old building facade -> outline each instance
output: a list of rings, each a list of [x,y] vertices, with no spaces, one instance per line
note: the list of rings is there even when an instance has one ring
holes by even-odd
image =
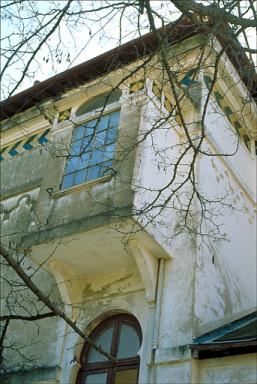
[[[12,383],[161,383],[256,383],[256,334],[256,237],[256,105],[230,56],[224,53],[219,64],[219,75],[213,87],[214,70],[211,65],[214,56],[223,48],[217,40],[205,44],[205,65],[195,73],[204,37],[193,30],[185,35],[180,31],[179,43],[170,42],[167,49],[170,66],[177,77],[177,87],[183,121],[174,107],[177,99],[163,79],[158,54],[152,54],[155,42],[151,34],[139,39],[34,86],[3,103],[1,168],[2,186],[2,236],[5,244],[12,244],[15,249],[27,252],[25,269],[36,268],[35,280],[40,288],[88,335],[105,350],[116,357],[116,361],[109,360],[87,343],[58,316],[36,323],[15,321],[9,330],[18,348],[22,345],[31,362],[22,368],[21,357],[16,351],[7,352],[7,357],[11,362],[8,380]],[[192,158],[188,155],[173,184],[169,185],[180,150],[187,142],[183,124],[188,126],[191,137],[196,141],[203,112],[205,132],[204,151],[212,155],[198,155],[196,185],[209,200],[223,196],[222,205],[214,204],[213,220],[223,234],[223,240],[213,241],[211,225],[207,237],[184,231],[173,237],[179,226],[183,203],[178,212],[165,202],[177,184],[182,182]],[[196,229],[202,219],[197,206],[193,206],[193,213],[190,217]],[[181,188],[181,199],[187,199],[187,191]],[[206,100],[209,90],[212,91],[208,104]],[[155,199],[161,189],[161,199]]]

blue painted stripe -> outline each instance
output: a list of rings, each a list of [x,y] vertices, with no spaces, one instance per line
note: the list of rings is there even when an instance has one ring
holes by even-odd
[[[15,149],[19,146],[17,145],[20,145],[21,141],[17,142],[8,152],[12,157],[16,156],[18,154],[20,153]]]
[[[191,78],[194,74],[195,71],[193,70],[189,70],[191,71],[188,71],[185,75],[180,81],[181,84],[187,86],[187,87],[193,84],[197,84],[198,82]]]
[[[35,135],[31,136],[23,145],[23,147],[25,150],[29,150],[34,148],[32,144],[31,143],[33,140],[37,135]]]
[[[25,141],[26,140],[21,140],[12,145],[8,147],[3,148],[0,152],[0,161],[7,160],[8,160],[9,156],[13,157],[24,152],[32,149],[38,145],[35,141],[33,144],[33,140],[36,140],[41,145],[43,145],[50,141],[47,137],[48,133],[50,132],[50,128],[46,130],[42,133],[41,131],[39,134],[35,134],[30,137]],[[18,148],[16,147],[21,146]]]
[[[24,149],[27,150],[33,149],[33,146],[28,142],[26,142],[23,146]]]
[[[38,142],[42,145],[48,142],[49,142],[48,138],[46,137],[50,130],[49,128],[48,130],[47,130],[38,138]]]
[[[8,153],[13,157],[17,155],[19,153],[14,149],[16,148],[12,148]]]

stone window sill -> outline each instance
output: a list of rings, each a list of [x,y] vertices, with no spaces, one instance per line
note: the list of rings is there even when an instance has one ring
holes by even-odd
[[[66,189],[60,190],[52,194],[52,198],[56,198],[73,193],[74,192],[85,189],[92,186],[103,183],[110,180],[113,176],[114,175],[106,175],[106,176],[96,179],[85,182],[81,184],[76,185]]]

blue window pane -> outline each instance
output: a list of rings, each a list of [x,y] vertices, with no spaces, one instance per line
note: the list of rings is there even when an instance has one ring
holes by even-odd
[[[79,162],[79,158],[75,157],[74,157],[67,159],[67,161],[65,169],[65,173],[69,173],[73,171],[77,170],[78,162]]]
[[[84,135],[85,131],[85,127],[83,126],[78,126],[80,127],[76,127],[74,131],[73,138],[72,140],[75,141],[81,139]]]
[[[112,159],[114,157],[115,143],[114,143],[110,145],[107,145],[105,149],[104,160]]]
[[[73,184],[73,180],[74,174],[72,173],[73,174],[69,174],[63,177],[61,188],[63,189],[71,187]]]
[[[86,135],[92,135],[96,129],[97,121],[95,118],[94,120],[92,120],[86,123]]]
[[[113,128],[109,128],[107,132],[107,134],[106,143],[108,144],[115,141],[117,137],[117,127],[111,127]]]
[[[114,328],[115,327],[111,326],[100,333],[95,340],[95,344],[102,347],[103,349],[109,353],[110,353]],[[92,346],[89,351],[88,358],[88,363],[93,363],[100,362],[108,360],[105,356],[96,351]]]
[[[81,151],[82,153],[92,150],[93,143],[94,139],[92,136],[87,136],[89,137],[85,137],[82,142]]]
[[[86,175],[87,170],[85,169],[82,170],[75,173],[74,184],[74,185],[82,183],[85,181]]]
[[[127,358],[135,356],[137,356],[139,348],[140,348],[140,341],[135,329],[128,325],[124,324],[122,324],[120,332],[119,340],[119,344],[117,356],[119,358]]]
[[[102,162],[104,157],[104,151],[100,149],[99,149],[92,151],[91,163],[92,165]]]
[[[86,127],[88,128],[89,127],[93,127],[94,128],[95,127],[97,123],[97,119],[93,119],[91,120],[86,123]]]
[[[81,141],[79,140],[80,141],[76,141],[72,143],[70,150],[70,155],[73,156],[78,156],[80,154],[81,150]]]
[[[110,116],[109,115],[105,115],[101,117],[99,121],[98,119],[97,130],[97,131],[101,131],[107,129]]]
[[[67,160],[65,170],[65,174],[63,179],[61,188],[65,188],[104,176],[108,174],[113,174],[112,163],[115,151],[115,142],[117,138],[117,130],[119,122],[119,110],[106,115],[89,121],[83,126],[79,126],[75,128],[70,149],[70,156]]]
[[[94,134],[95,130],[95,128],[93,127],[87,127],[85,133],[86,131],[85,136],[90,136],[90,137]]]
[[[102,145],[104,144],[106,139],[106,135],[107,131],[105,130],[103,131],[102,131],[98,133],[97,134],[95,140],[95,145],[98,146]]]
[[[88,153],[85,153],[79,158],[76,170],[78,170],[88,167],[89,163],[90,156],[90,152],[86,152]]]
[[[113,112],[110,116],[110,121],[109,126],[118,126],[119,123],[120,111],[115,111],[117,112]]]
[[[100,168],[99,166],[96,166],[88,168],[88,172],[86,180],[92,180],[98,178],[99,174]]]

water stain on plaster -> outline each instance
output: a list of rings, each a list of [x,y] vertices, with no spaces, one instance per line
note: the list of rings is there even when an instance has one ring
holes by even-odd
[[[241,292],[234,275],[232,273],[226,266],[223,260],[219,257],[219,253],[215,249],[213,245],[210,244],[211,258],[215,260],[215,265],[209,263],[209,259],[205,257],[205,264],[204,269],[209,268],[212,270],[211,275],[213,276],[212,283],[212,287],[216,286],[215,294],[215,298],[216,304],[214,307],[214,300],[212,300],[212,308],[208,302],[203,305],[206,314],[209,310],[215,318],[219,318],[221,315],[224,316],[232,315],[236,307],[237,308],[241,308],[245,303],[247,299]],[[205,272],[206,276],[210,276],[210,273],[206,274]],[[209,291],[209,295],[213,294]]]
[[[114,292],[111,292],[115,285],[118,285],[115,290],[115,295],[121,294],[122,293],[127,289],[131,287],[131,283],[127,281],[134,275],[131,271],[126,271],[122,276],[117,278],[110,281],[106,284],[101,287],[102,288],[95,289],[91,286],[94,285],[90,282],[86,283],[83,292],[82,297],[82,301],[84,301],[88,300],[91,296],[98,297],[102,297],[108,295],[114,294]],[[119,286],[121,282],[122,284],[123,285]]]

